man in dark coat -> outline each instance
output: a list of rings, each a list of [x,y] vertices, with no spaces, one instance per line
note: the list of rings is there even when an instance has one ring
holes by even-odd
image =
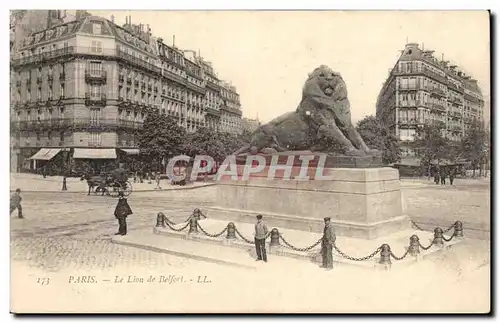
[[[17,207],[18,212],[18,216],[19,218],[23,218],[21,201],[22,201],[22,197],[20,196],[21,190],[18,188],[12,196],[11,195],[10,202],[10,215]]]
[[[257,215],[257,222],[255,225],[255,236],[254,241],[256,249],[257,257],[256,261],[262,261],[267,262],[267,257],[265,245],[266,237],[268,233],[268,229],[266,225],[262,219],[262,215],[258,214],[260,215]]]
[[[446,179],[447,167],[443,167],[445,166],[441,167],[440,172],[441,185],[445,185],[446,183]]]
[[[333,269],[333,245],[336,241],[336,237],[334,229],[331,223],[331,218],[327,216],[324,220],[325,224],[323,237],[322,240],[322,246],[321,250],[322,258],[322,264],[321,268],[329,269],[327,270]]]
[[[120,191],[119,194],[119,198],[114,214],[118,221],[119,224],[119,228],[118,232],[114,235],[126,235],[127,233],[127,225],[126,220],[127,216],[133,214],[133,213],[122,191]]]
[[[455,167],[451,167],[449,173],[450,186],[451,185],[453,185],[454,177],[455,177],[456,169]]]

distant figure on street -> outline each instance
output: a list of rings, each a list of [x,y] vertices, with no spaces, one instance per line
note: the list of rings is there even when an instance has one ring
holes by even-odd
[[[118,232],[114,235],[126,235],[127,233],[127,224],[126,222],[127,216],[133,214],[133,213],[124,195],[123,191],[120,191],[118,197],[119,195],[119,198],[114,214],[118,221],[119,227]]]
[[[450,185],[453,185],[454,178],[455,176],[456,170],[454,167],[450,169],[449,174]]]
[[[63,178],[62,191],[67,191],[67,180],[66,176],[63,176]]]
[[[159,189],[161,190],[162,188],[160,186],[161,177],[160,172],[157,172],[156,175],[155,179],[156,181],[156,188],[154,189]]]
[[[43,178],[46,178],[47,174],[47,171],[45,166],[44,168],[43,166],[42,171]]]
[[[324,220],[325,223],[324,232],[322,239],[321,256],[322,254],[322,264],[321,268],[324,268],[328,270],[333,269],[333,246],[336,240],[335,230],[331,224],[331,217],[325,217]]]
[[[268,229],[266,225],[262,219],[262,215],[258,214],[260,215],[257,215],[257,222],[255,225],[255,240],[254,238],[257,256],[256,262],[257,261],[262,261],[267,262],[267,256],[265,246],[266,235],[268,234]]]
[[[445,185],[446,183],[446,169],[445,167],[441,167],[440,172],[441,185]]]
[[[437,168],[434,168],[434,181],[436,185],[438,185],[440,181],[439,174],[439,167],[435,167]]]
[[[18,217],[22,219],[23,218],[21,200],[22,202],[22,197],[20,196],[21,190],[18,188],[12,196],[11,195],[10,202],[10,215],[17,207],[18,213]]]

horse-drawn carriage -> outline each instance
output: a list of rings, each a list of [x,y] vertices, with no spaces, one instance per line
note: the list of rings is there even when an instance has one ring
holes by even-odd
[[[107,174],[102,175],[89,175],[81,178],[86,180],[89,188],[88,195],[92,192],[97,195],[97,194],[101,193],[102,197],[105,194],[116,198],[121,190],[126,197],[131,194],[133,189],[131,183],[127,180],[123,180],[116,179],[113,175]]]

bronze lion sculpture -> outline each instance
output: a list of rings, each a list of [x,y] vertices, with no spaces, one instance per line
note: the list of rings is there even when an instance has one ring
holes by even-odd
[[[350,104],[347,95],[346,85],[340,74],[335,72],[325,65],[321,65],[310,74],[304,85],[302,99],[296,110],[286,113],[259,127],[252,135],[251,142],[232,154],[236,155],[246,153],[254,154],[259,153],[271,154],[276,152],[308,150],[333,154],[342,154],[350,156],[379,155],[380,153],[376,150],[369,149],[351,122]]]

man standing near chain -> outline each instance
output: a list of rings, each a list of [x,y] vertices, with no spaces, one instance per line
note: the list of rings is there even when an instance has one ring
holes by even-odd
[[[325,224],[323,237],[322,240],[322,246],[321,250],[322,258],[322,264],[321,268],[325,268],[325,269],[329,270],[333,269],[333,245],[336,241],[336,237],[334,229],[331,223],[331,217],[325,217],[324,220]]]
[[[257,222],[255,225],[255,240],[254,238],[257,256],[256,262],[257,261],[262,261],[267,262],[267,256],[265,247],[265,243],[266,237],[268,233],[268,229],[266,225],[262,219],[262,215],[258,214],[257,217]]]
[[[22,197],[20,196],[21,190],[18,188],[12,196],[11,195],[10,202],[10,215],[17,207],[18,213],[18,217],[22,219],[23,218],[21,202],[22,201]]]

